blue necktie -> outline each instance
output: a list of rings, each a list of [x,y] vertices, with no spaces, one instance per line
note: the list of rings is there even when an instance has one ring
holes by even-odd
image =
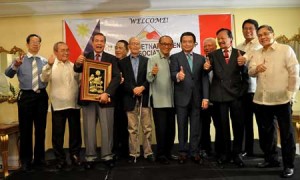
[[[193,62],[192,55],[191,54],[187,54],[187,57],[188,61],[191,71],[192,73],[193,71]]]

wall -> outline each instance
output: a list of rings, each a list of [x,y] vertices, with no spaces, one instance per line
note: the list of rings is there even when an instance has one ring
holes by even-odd
[[[241,25],[244,20],[250,18],[256,19],[261,24],[269,24],[273,27],[277,36],[285,34],[289,38],[293,36],[294,34],[299,33],[300,24],[299,20],[300,14],[300,8],[273,8],[271,9],[261,8],[255,9],[225,9],[221,10],[213,9],[206,9],[182,10],[170,11],[166,10],[162,11],[147,11],[137,12],[115,13],[84,14],[68,15],[37,16],[29,17],[18,17],[0,18],[0,22],[1,26],[0,31],[1,36],[0,41],[0,45],[7,49],[11,48],[15,45],[25,50],[26,50],[25,38],[29,33],[36,33],[42,36],[42,45],[40,54],[48,58],[52,53],[52,47],[55,42],[63,40],[63,19],[97,18],[103,16],[107,17],[122,16],[164,15],[187,14],[206,14],[227,13],[231,13],[234,15],[235,25],[235,39],[237,44],[242,42],[243,40]],[[16,104],[10,105],[4,103],[0,105],[0,122],[17,120],[17,113]],[[46,148],[51,148],[51,114],[49,113],[48,118],[48,122],[46,142]],[[300,105],[299,103],[294,106],[295,110],[300,110]],[[257,133],[255,133],[255,137],[257,138]]]

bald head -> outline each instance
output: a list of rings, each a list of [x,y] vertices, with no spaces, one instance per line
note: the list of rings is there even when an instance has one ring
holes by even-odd
[[[204,51],[206,55],[207,55],[213,51],[215,51],[217,48],[216,42],[215,38],[206,38],[205,40],[204,38],[203,45]]]

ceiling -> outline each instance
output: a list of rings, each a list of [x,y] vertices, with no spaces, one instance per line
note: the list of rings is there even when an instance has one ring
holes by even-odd
[[[300,0],[231,0],[0,0],[0,17],[28,16],[39,15],[69,14],[99,13],[104,12],[113,12],[136,11],[159,10],[167,10],[190,9],[203,9],[240,8],[262,8],[285,7],[300,7]]]

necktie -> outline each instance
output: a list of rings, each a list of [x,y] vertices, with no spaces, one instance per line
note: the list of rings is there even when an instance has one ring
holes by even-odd
[[[32,66],[32,89],[33,91],[37,91],[39,89],[38,84],[38,69],[36,61],[36,59],[37,58],[33,57]]]
[[[228,49],[225,49],[224,52],[224,56],[226,64],[230,63],[229,62],[229,55],[228,51],[229,53]]]
[[[134,63],[134,70],[133,68],[134,72],[135,80],[137,82],[138,66],[138,59],[134,59],[133,61]]]
[[[192,55],[191,54],[187,54],[187,56],[188,62],[192,73],[193,69],[193,62]]]
[[[100,62],[101,61],[100,58],[100,54],[97,53],[95,57],[95,61]]]

